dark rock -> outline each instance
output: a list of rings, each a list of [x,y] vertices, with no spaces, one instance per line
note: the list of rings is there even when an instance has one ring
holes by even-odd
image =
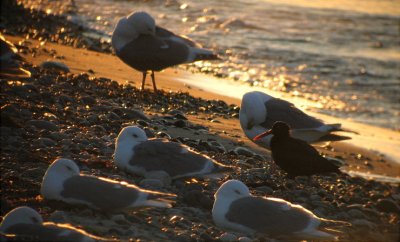
[[[92,105],[96,103],[96,99],[90,96],[84,96],[80,98],[80,101],[83,103],[81,104],[88,105]]]
[[[173,124],[174,124],[174,126],[181,128],[186,127],[187,126],[186,121],[185,121],[181,119],[178,119],[180,120],[176,120]]]
[[[168,134],[164,132],[160,131],[161,132],[157,132],[157,136],[161,138],[171,139],[171,136]]]
[[[208,210],[212,208],[213,204],[213,200],[211,199],[202,192],[197,190],[191,190],[193,191],[188,191],[184,193],[183,197],[183,201],[189,205],[195,207],[200,207]]]
[[[140,119],[143,120],[148,121],[149,119],[144,113],[138,110],[132,109],[118,109],[123,113],[122,117],[128,119],[132,120],[136,120]]]
[[[267,186],[259,186],[261,187],[257,187],[256,190],[264,193],[268,195],[272,195],[273,193],[273,189]]]
[[[40,66],[45,69],[58,70],[56,71],[66,72],[66,73],[70,72],[70,70],[68,66],[61,62],[51,61],[46,61],[42,63],[41,64]]]
[[[233,149],[233,153],[237,155],[243,155],[249,157],[250,157],[254,156],[254,152],[253,152],[250,150],[246,148],[242,147],[237,147]]]
[[[399,214],[400,212],[400,206],[393,201],[394,200],[388,199],[378,199],[376,206],[376,207],[379,211],[391,213],[395,213]]]
[[[58,131],[59,129],[58,125],[57,125],[52,122],[44,120],[31,120],[25,123],[28,125],[30,125],[34,126],[39,129],[43,129],[51,131]]]
[[[136,121],[137,124],[143,126],[144,127],[148,127],[149,126],[148,122],[147,122],[143,120],[140,119]]]

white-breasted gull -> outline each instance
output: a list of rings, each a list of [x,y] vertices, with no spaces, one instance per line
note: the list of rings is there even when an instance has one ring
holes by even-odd
[[[112,35],[112,45],[118,57],[125,63],[131,67],[143,73],[142,85],[141,88],[144,89],[145,80],[148,71],[151,71],[151,75],[154,91],[157,91],[155,80],[154,71],[160,71],[168,67],[185,63],[189,63],[201,60],[215,60],[220,58],[211,50],[203,49],[200,45],[185,37],[177,35],[161,27],[157,26],[152,16],[145,12],[134,12],[129,15],[120,19],[117,24]]]
[[[86,205],[95,209],[111,212],[137,208],[138,207],[156,207],[171,208],[171,200],[177,195],[141,189],[134,185],[105,178],[81,174],[78,166],[70,159],[61,158],[55,160],[49,167],[44,176],[41,187],[41,195],[46,199],[59,200],[71,204],[79,204]]]
[[[121,130],[116,140],[115,144],[114,161],[117,167],[131,173],[136,175],[145,176],[147,172],[156,171],[165,171],[173,179],[184,177],[191,177],[200,176],[213,173],[219,173],[232,170],[232,167],[221,164],[207,156],[194,151],[184,144],[156,138],[148,139],[145,132],[140,128],[136,126],[128,126]]]
[[[243,182],[236,180],[229,180],[222,184],[215,194],[215,199],[212,211],[212,216],[216,225],[227,230],[235,231],[251,235],[258,233],[264,234],[276,239],[326,239],[333,240],[336,236],[328,232],[339,232],[326,227],[333,224],[337,225],[350,225],[346,222],[338,221],[319,218],[310,211],[299,205],[293,204],[280,198],[252,196],[248,188]]]
[[[297,108],[290,102],[277,98],[275,98],[265,93],[258,91],[252,91],[243,95],[239,114],[240,124],[242,129],[247,137],[253,141],[254,137],[272,128],[272,125],[277,121],[282,121],[290,125],[292,129],[290,134],[295,138],[300,139],[310,143],[329,141],[337,141],[349,139],[349,137],[331,133],[337,131],[345,131],[341,129],[341,124],[325,124],[320,120],[308,115]],[[270,142],[272,135],[268,135],[259,140],[255,141],[258,145],[270,149]]]
[[[105,239],[89,234],[83,230],[76,228],[69,224],[59,224],[51,222],[43,222],[42,216],[35,210],[26,206],[22,206],[14,209],[7,213],[0,225],[0,232],[12,241],[27,241],[25,240],[34,241],[69,241],[84,242],[105,241]]]

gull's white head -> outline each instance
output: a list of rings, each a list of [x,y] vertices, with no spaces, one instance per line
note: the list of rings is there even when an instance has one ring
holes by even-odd
[[[63,186],[63,182],[67,179],[73,176],[79,175],[80,173],[79,167],[72,160],[63,158],[59,158],[54,161],[49,167],[44,175],[41,187],[41,193],[44,198],[51,198],[56,199],[59,195],[62,190]]]
[[[260,125],[264,122],[266,118],[268,113],[265,104],[269,100],[273,98],[273,97],[266,94],[262,92],[256,91],[252,91],[254,92],[249,92],[243,95],[241,103],[241,108],[239,114],[239,116],[241,127],[247,137],[251,140],[258,135],[266,131],[266,129]],[[267,136],[258,142],[262,143],[268,148],[270,144],[270,140],[272,136]]]
[[[242,182],[238,180],[229,180],[222,184],[215,194],[214,196],[216,200],[220,199],[224,199],[226,201],[232,201],[242,197],[245,197],[250,196],[250,192],[247,186]]]
[[[0,231],[2,232],[6,232],[8,228],[16,224],[42,224],[43,220],[39,213],[38,213],[33,209],[29,207],[23,206],[16,208],[7,213],[0,225]]]
[[[140,128],[136,126],[127,126],[129,127],[124,127],[120,132],[116,140],[116,145],[118,145],[124,142],[134,143],[146,141],[148,139],[146,134],[143,129]]]
[[[123,128],[120,132],[115,142],[114,161],[118,167],[123,169],[127,168],[127,166],[134,153],[133,149],[135,145],[148,139],[146,133],[140,128],[136,126],[129,126]]]
[[[251,130],[255,126],[260,124],[264,122],[267,115],[267,110],[265,106],[265,102],[272,98],[272,97],[264,93],[257,91],[252,91],[254,92],[249,92],[243,95],[241,103],[241,106],[239,114],[240,123],[243,130]]]
[[[139,34],[155,35],[156,30],[156,26],[155,21],[148,13],[144,12],[135,12],[133,13],[127,17],[128,23],[132,25],[136,30]]]
[[[148,13],[144,12],[134,12],[129,15],[120,19],[115,28],[112,37],[112,44],[115,50],[118,51],[122,49],[126,44],[135,39],[141,34],[148,35],[155,35],[156,30],[156,26],[155,21]]]

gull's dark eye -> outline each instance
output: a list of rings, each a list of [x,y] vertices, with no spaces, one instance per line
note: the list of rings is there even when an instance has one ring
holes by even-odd
[[[69,171],[72,171],[72,168],[68,166],[66,166]]]
[[[235,189],[234,192],[238,194],[241,194],[240,191]]]
[[[138,138],[138,135],[136,134],[131,135],[136,138]]]

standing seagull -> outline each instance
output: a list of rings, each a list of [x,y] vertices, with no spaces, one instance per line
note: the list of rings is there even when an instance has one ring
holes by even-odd
[[[324,227],[330,223],[347,224],[346,222],[323,219],[318,217],[308,210],[299,205],[296,205],[282,199],[251,196],[248,187],[240,181],[236,180],[230,180],[221,185],[221,186],[214,195],[215,199],[212,211],[212,216],[216,225],[223,228],[248,234],[260,233],[265,234],[274,238],[287,240],[300,239],[325,239],[334,240],[335,236],[323,231],[328,229]]]
[[[172,179],[222,172],[231,170],[232,167],[222,165],[209,157],[196,152],[192,150],[187,146],[176,142],[171,142],[164,139],[148,139],[144,131],[138,127],[134,126],[128,126],[121,130],[116,140],[114,156],[114,161],[117,167],[136,175],[145,176],[146,172],[157,171],[165,171]]]
[[[306,142],[302,140],[291,137],[289,132],[290,128],[288,124],[278,121],[273,124],[272,129],[258,135],[253,139],[256,141],[268,135],[273,134],[270,144],[272,153],[272,157],[276,164],[288,174],[288,177],[292,178],[296,176],[309,176],[314,174],[331,172],[340,173],[339,167],[344,164],[338,164],[339,160],[335,159],[328,159],[321,156],[317,150]]]
[[[337,135],[330,132],[339,131],[344,131],[340,128],[342,124],[325,124],[319,120],[306,114],[297,108],[291,103],[281,99],[275,98],[259,91],[253,91],[245,94],[242,99],[239,116],[241,127],[248,138],[252,140],[257,135],[271,128],[276,121],[283,121],[289,124],[292,128],[291,134],[296,138],[301,139],[310,143],[325,141],[336,141],[349,139],[349,137]],[[256,142],[257,144],[266,148],[270,149],[270,144],[271,134],[270,136],[266,136]]]
[[[15,78],[13,77],[22,78],[27,78],[31,76],[30,72],[22,68],[20,62],[24,60],[18,53],[18,51],[16,47],[10,42],[5,39],[3,35],[0,34],[0,48],[1,52],[0,57],[0,78]]]
[[[82,204],[97,209],[107,211],[119,211],[132,208],[141,207],[161,207],[168,208],[172,205],[163,199],[175,197],[175,195],[152,191],[144,190],[125,182],[121,182],[99,177],[80,174],[78,166],[71,160],[62,158],[54,161],[47,170],[42,182],[41,189],[42,196],[46,199],[60,200],[72,204]]]
[[[44,222],[40,214],[30,207],[23,206],[14,209],[8,213],[6,215],[0,225],[0,232],[6,235],[12,241],[69,241],[84,242],[105,241],[104,239],[91,235],[80,229],[75,228],[68,224],[58,224],[50,222]]]
[[[112,45],[118,57],[125,63],[131,67],[143,73],[142,86],[142,90],[144,90],[145,79],[148,71],[151,71],[151,75],[154,91],[157,91],[154,74],[154,71],[160,71],[168,67],[185,63],[189,63],[201,60],[214,60],[219,59],[216,54],[209,50],[203,49],[199,45],[185,37],[179,36],[163,28],[156,26],[155,21],[147,12],[134,12],[133,13],[120,19],[115,28],[112,37]]]

